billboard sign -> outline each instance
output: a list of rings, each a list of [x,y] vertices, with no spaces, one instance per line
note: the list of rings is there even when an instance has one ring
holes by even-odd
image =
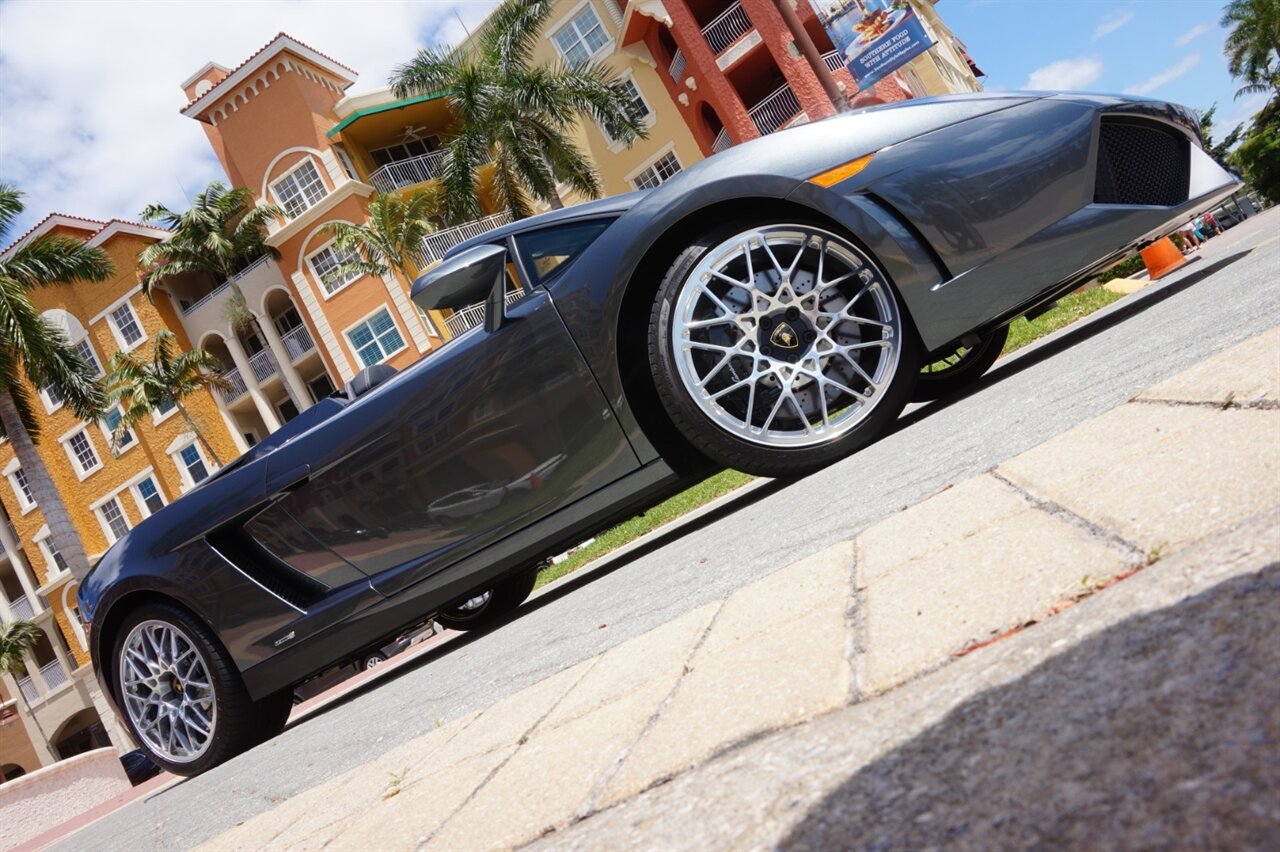
[[[861,89],[866,89],[933,45],[908,0],[809,0],[853,78]]]

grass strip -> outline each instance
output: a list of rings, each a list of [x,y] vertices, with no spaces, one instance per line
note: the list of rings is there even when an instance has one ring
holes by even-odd
[[[1104,287],[1096,287],[1089,290],[1075,292],[1059,300],[1058,306],[1034,320],[1020,318],[1011,324],[1008,338],[1002,353],[1006,355],[1072,323],[1124,297]]]

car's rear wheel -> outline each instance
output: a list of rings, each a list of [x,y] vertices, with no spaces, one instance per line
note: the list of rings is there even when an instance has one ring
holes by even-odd
[[[502,580],[490,589],[480,592],[461,602],[438,613],[435,619],[444,627],[461,631],[471,631],[488,629],[502,622],[528,598],[536,583],[540,565]]]
[[[133,735],[155,762],[171,773],[187,776],[204,772],[280,731],[288,713],[280,714],[272,699],[257,703],[251,699],[234,664],[208,627],[176,606],[158,602],[143,605],[127,615],[114,645],[115,684],[120,706]]]
[[[979,379],[993,365],[1000,355],[1007,340],[1009,329],[1005,326],[981,336],[969,346],[963,345],[922,367],[912,395],[912,401],[925,402],[949,396],[963,389]]]
[[[385,662],[387,658],[380,652],[366,656],[361,663],[361,668],[368,670],[375,668]]]
[[[651,318],[649,334],[650,360],[658,393],[669,416],[689,441],[715,462],[754,474],[777,477],[806,475],[869,443],[891,423],[907,401],[917,371],[918,345],[893,287],[874,259],[848,238],[813,224],[778,223],[722,229],[696,241],[676,259],[660,286]]]

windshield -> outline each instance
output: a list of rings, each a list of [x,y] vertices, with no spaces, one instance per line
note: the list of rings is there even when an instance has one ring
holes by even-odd
[[[535,285],[544,285],[564,268],[593,242],[615,219],[607,218],[575,222],[522,234],[516,237],[516,244]]]

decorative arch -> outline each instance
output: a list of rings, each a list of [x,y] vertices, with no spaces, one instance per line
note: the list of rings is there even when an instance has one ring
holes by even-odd
[[[300,244],[299,252],[296,269],[302,270],[308,268],[303,264],[311,246],[312,240],[324,227],[335,223],[356,224],[349,220],[343,219],[331,219],[321,223],[317,224],[307,235]]]
[[[323,180],[328,180],[327,170],[323,163],[323,154],[319,150],[305,146],[295,146],[284,150],[277,154],[265,169],[261,187],[260,197],[265,199],[270,197],[268,193],[269,184],[272,173],[281,160],[290,154],[303,153],[313,156],[318,160],[317,170]],[[332,191],[331,185],[328,189]]]
[[[87,337],[87,332],[83,325],[77,317],[60,308],[52,308],[44,311],[41,315],[45,323],[64,332],[72,345],[76,344]]]
[[[271,317],[268,308],[268,303],[271,295],[276,292],[282,292],[293,302],[293,294],[287,286],[275,284],[265,290],[260,303],[258,315],[262,317]]]
[[[63,610],[67,617],[67,621],[82,649],[88,650],[87,638],[84,631],[75,592],[80,584],[74,580],[63,585],[60,596]]]

